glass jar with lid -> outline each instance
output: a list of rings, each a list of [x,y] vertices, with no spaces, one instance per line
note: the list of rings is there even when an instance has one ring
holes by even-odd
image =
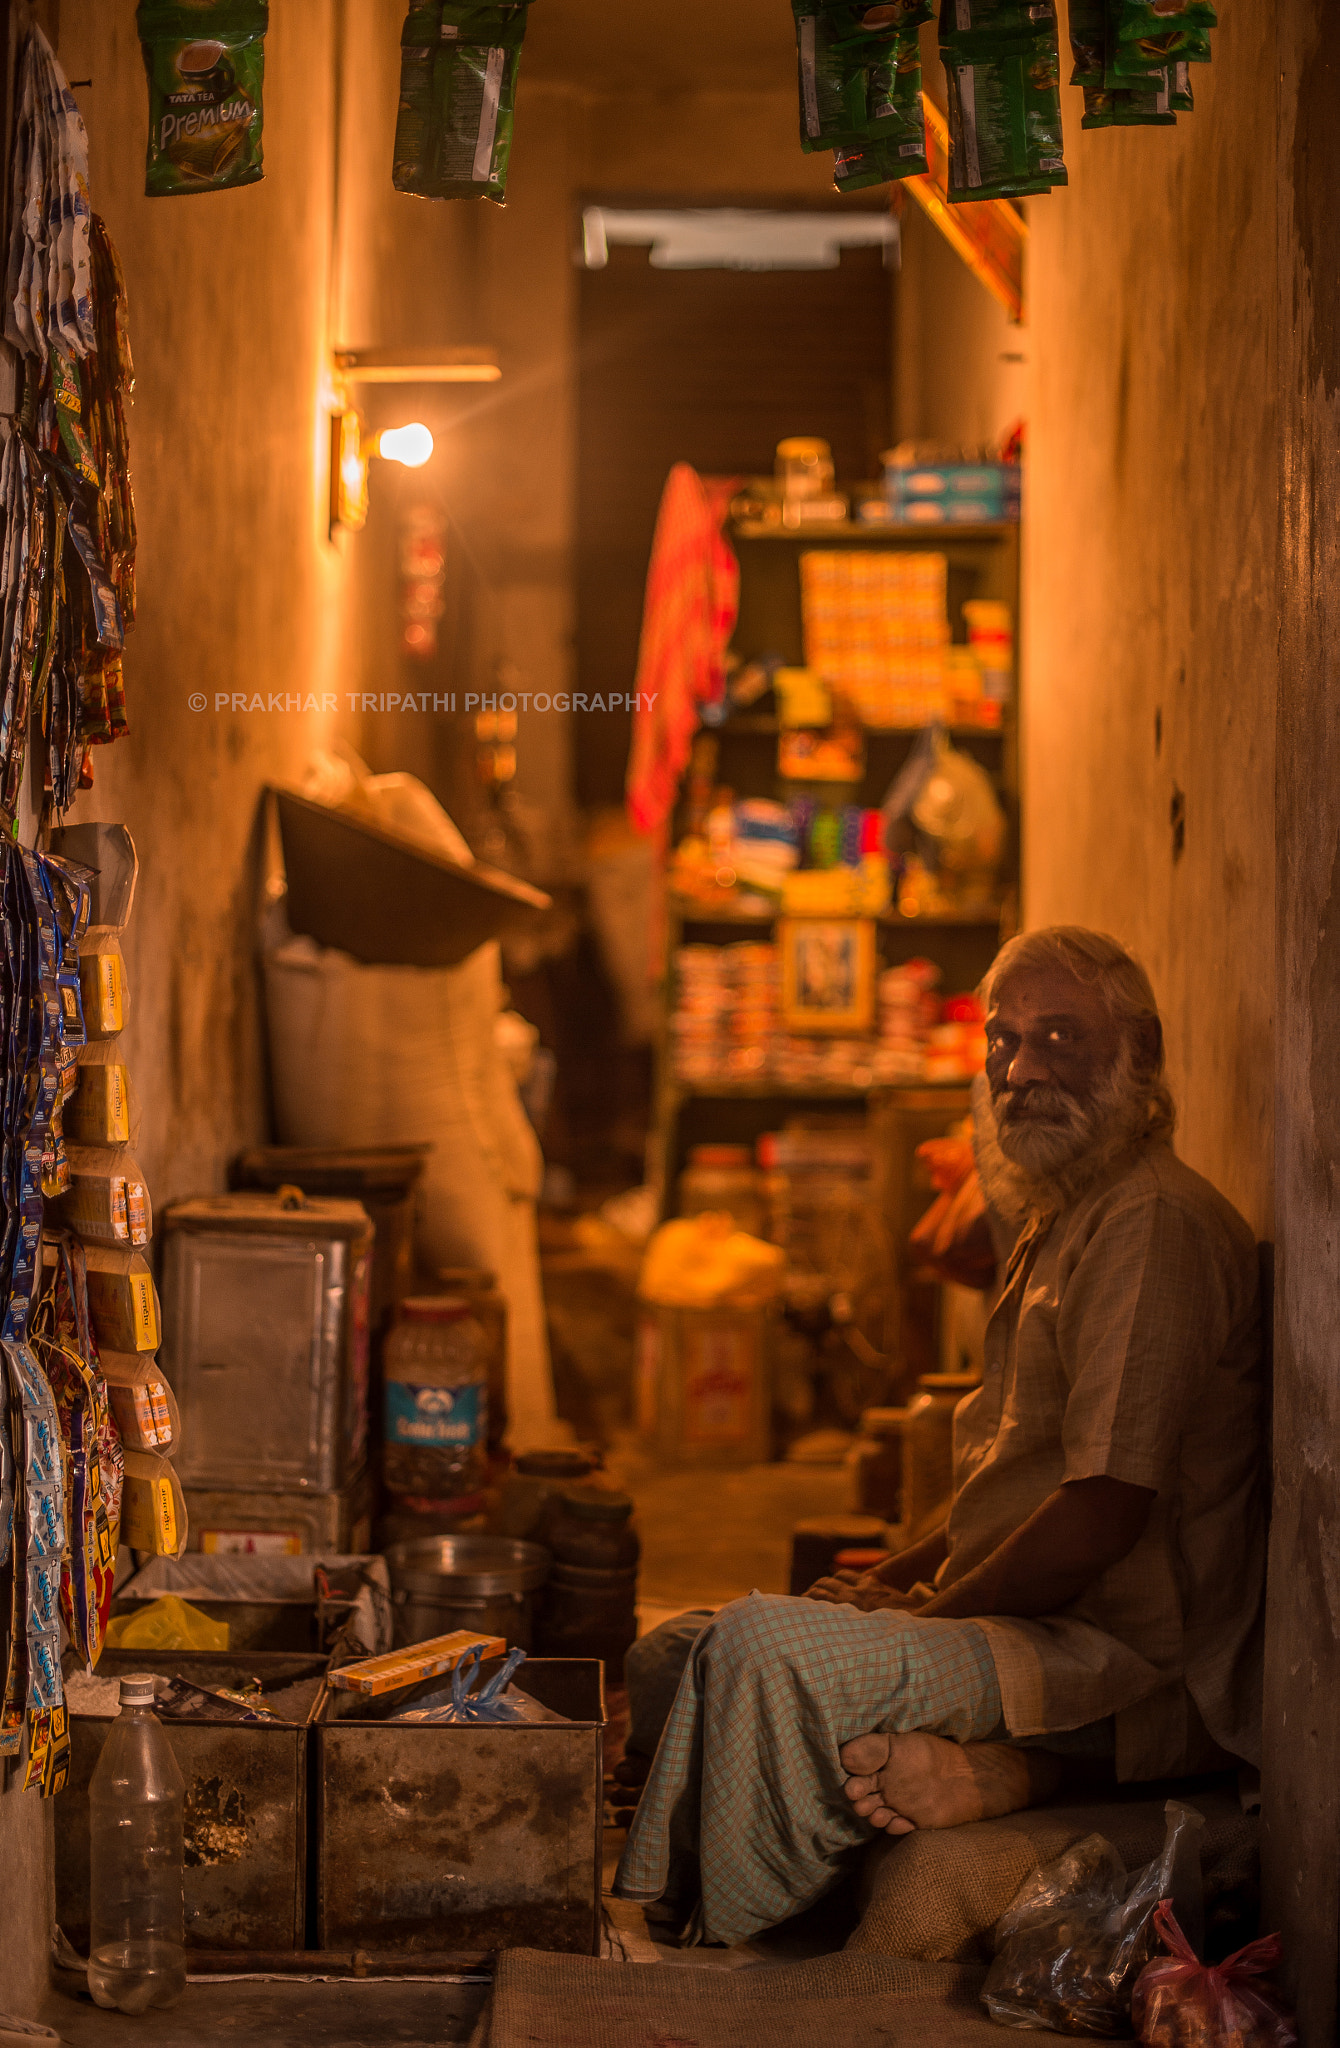
[[[383,1357],[385,1403],[384,1480],[391,1494],[431,1502],[452,1500],[481,1491],[487,1474],[488,1364],[486,1336],[468,1301],[460,1296],[410,1296],[401,1302],[398,1320],[385,1343]]]

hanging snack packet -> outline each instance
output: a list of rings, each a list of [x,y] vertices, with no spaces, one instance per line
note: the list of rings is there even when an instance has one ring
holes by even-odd
[[[169,1453],[180,1440],[180,1416],[172,1389],[153,1356],[102,1351],[99,1361],[112,1411],[126,1449]]]
[[[1217,12],[1210,0],[1181,0],[1181,4],[1169,4],[1169,0],[1110,0],[1110,10],[1116,35],[1124,41],[1151,35],[1159,35],[1168,31],[1203,30],[1217,26]]]
[[[1063,155],[1059,86],[1059,54],[1055,38],[1045,42],[1007,46],[984,58],[963,58],[952,49],[944,51],[950,136],[949,201],[953,202],[1003,196],[1021,196],[1068,183]]]
[[[116,1036],[123,1028],[127,1010],[125,965],[119,939],[102,930],[91,929],[79,943],[79,975],[85,1030],[89,1041],[108,1039]]]
[[[1190,68],[1188,62],[1175,62],[1167,67],[1168,99],[1170,108],[1174,113],[1194,111],[1194,100],[1190,80]]]
[[[1106,17],[1105,0],[1071,0],[1068,17],[1069,37],[1073,61],[1070,84],[1101,90],[1105,74]]]
[[[1058,32],[1054,0],[941,0],[939,36],[942,47],[967,37],[974,38],[982,45],[1016,41],[1034,35],[1054,38]]]
[[[1113,127],[1172,126],[1177,122],[1164,72],[1138,86],[1115,89],[1086,87],[1084,91],[1085,112],[1081,125],[1085,130]]]
[[[402,33],[401,80],[393,160],[393,184],[397,190],[433,198],[487,197],[500,204],[505,202],[519,58],[527,24],[528,0],[483,6],[470,0],[429,0],[429,4],[411,4]]]
[[[86,1249],[87,1297],[97,1347],[122,1352],[156,1352],[160,1345],[161,1315],[150,1269],[142,1252],[126,1248],[91,1246]]]
[[[806,151],[859,147],[876,140],[907,141],[908,96],[920,93],[920,58],[914,23],[926,17],[922,11],[835,3],[831,0],[792,0],[797,42],[801,144]]]
[[[1201,29],[1167,31],[1132,40],[1109,42],[1104,81],[1110,87],[1136,84],[1165,70],[1170,64],[1211,62],[1211,45],[1209,31]]]
[[[834,152],[834,187],[840,193],[853,192],[928,172],[923,133],[921,142],[900,145],[882,140]]]
[[[189,1525],[185,1500],[175,1470],[168,1459],[155,1453],[126,1450],[124,1457],[124,1478],[120,1531],[123,1544],[156,1555],[178,1556],[185,1548]]]
[[[65,1101],[63,1122],[66,1139],[73,1144],[96,1146],[124,1145],[131,1141],[130,1082],[127,1067],[120,1059],[82,1061],[72,1068],[73,1084]],[[86,1051],[117,1050],[112,1040]]]
[[[148,1243],[152,1234],[152,1210],[142,1171],[129,1147],[67,1145],[70,1185],[62,1200],[61,1216],[64,1224],[85,1244],[140,1246]]]
[[[263,178],[263,116],[264,38],[268,25],[268,0],[140,0],[136,21],[149,84],[150,124],[146,169],[147,196],[175,196],[228,189],[256,182]]]

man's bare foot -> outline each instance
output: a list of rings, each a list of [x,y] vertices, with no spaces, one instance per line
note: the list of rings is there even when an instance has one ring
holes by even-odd
[[[982,1819],[999,1817],[1037,1803],[1055,1789],[1060,1767],[1054,1759],[1035,1751],[1024,1751],[1003,1743],[958,1743],[923,1732],[898,1735],[872,1734],[851,1740],[840,1749],[840,1761],[849,1774],[844,1790],[858,1814],[872,1826],[896,1835],[920,1828],[947,1828]]]

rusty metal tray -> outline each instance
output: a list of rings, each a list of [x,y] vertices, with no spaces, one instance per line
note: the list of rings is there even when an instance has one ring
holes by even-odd
[[[186,1782],[185,1938],[189,1949],[240,1954],[304,1949],[306,1939],[309,1721],[324,1697],[325,1657],[274,1652],[156,1652],[107,1650],[99,1660],[97,1676],[114,1678],[136,1670],[186,1678],[202,1686],[237,1685],[259,1675],[267,1695],[289,1686],[299,1688],[287,1704],[294,1719],[271,1726],[172,1719],[162,1724]],[[71,1775],[56,1807],[56,1898],[58,1923],[81,1952],[86,1952],[89,1927],[89,1784],[112,1721],[71,1714]]]
[[[560,1723],[449,1726],[396,1723],[374,1717],[387,1704],[329,1690],[316,1712],[314,1794],[317,1853],[315,1947],[321,1951],[357,1950],[369,1956],[418,1954],[430,1968],[451,1956],[479,1957],[516,1945],[595,1955],[600,1946],[604,1700],[603,1666],[596,1660],[534,1658],[524,1664],[517,1682],[543,1705],[568,1718]]]

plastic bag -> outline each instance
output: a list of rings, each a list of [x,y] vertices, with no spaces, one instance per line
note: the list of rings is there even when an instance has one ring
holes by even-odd
[[[496,1674],[475,1694],[468,1691],[478,1674],[482,1654],[477,1650],[468,1654],[451,1672],[450,1690],[420,1696],[413,1704],[389,1716],[395,1722],[446,1724],[510,1723],[561,1719],[511,1686],[511,1679],[527,1655],[518,1645],[512,1649]]]
[[[137,1613],[113,1617],[106,1630],[105,1645],[109,1649],[227,1651],[230,1645],[230,1625],[214,1620],[176,1595],[166,1595],[154,1601]]]
[[[1272,1985],[1260,1981],[1278,1965],[1283,1948],[1277,1933],[1248,1944],[1217,1966],[1202,1964],[1179,1925],[1170,1901],[1160,1902],[1153,1916],[1153,1927],[1171,1953],[1148,1964],[1136,1984],[1130,2005],[1133,2030],[1146,2048],[1297,2048],[1297,2026]]]
[[[737,1229],[728,1213],[707,1211],[691,1218],[675,1220],[660,1226],[650,1238],[639,1277],[638,1294],[643,1300],[670,1307],[761,1306],[778,1295],[785,1281],[785,1252]]]
[[[1162,1898],[1175,1897],[1198,1932],[1204,1911],[1198,1845],[1205,1818],[1195,1810],[1170,1800],[1165,1807],[1167,1825],[1162,1855],[1130,1878],[1115,1847],[1100,1835],[1090,1835],[1028,1879],[996,1926],[997,1953],[981,1995],[993,2020],[1015,2027],[1120,2038],[1129,2031],[1132,1990],[1154,1949],[1154,1910]]]

